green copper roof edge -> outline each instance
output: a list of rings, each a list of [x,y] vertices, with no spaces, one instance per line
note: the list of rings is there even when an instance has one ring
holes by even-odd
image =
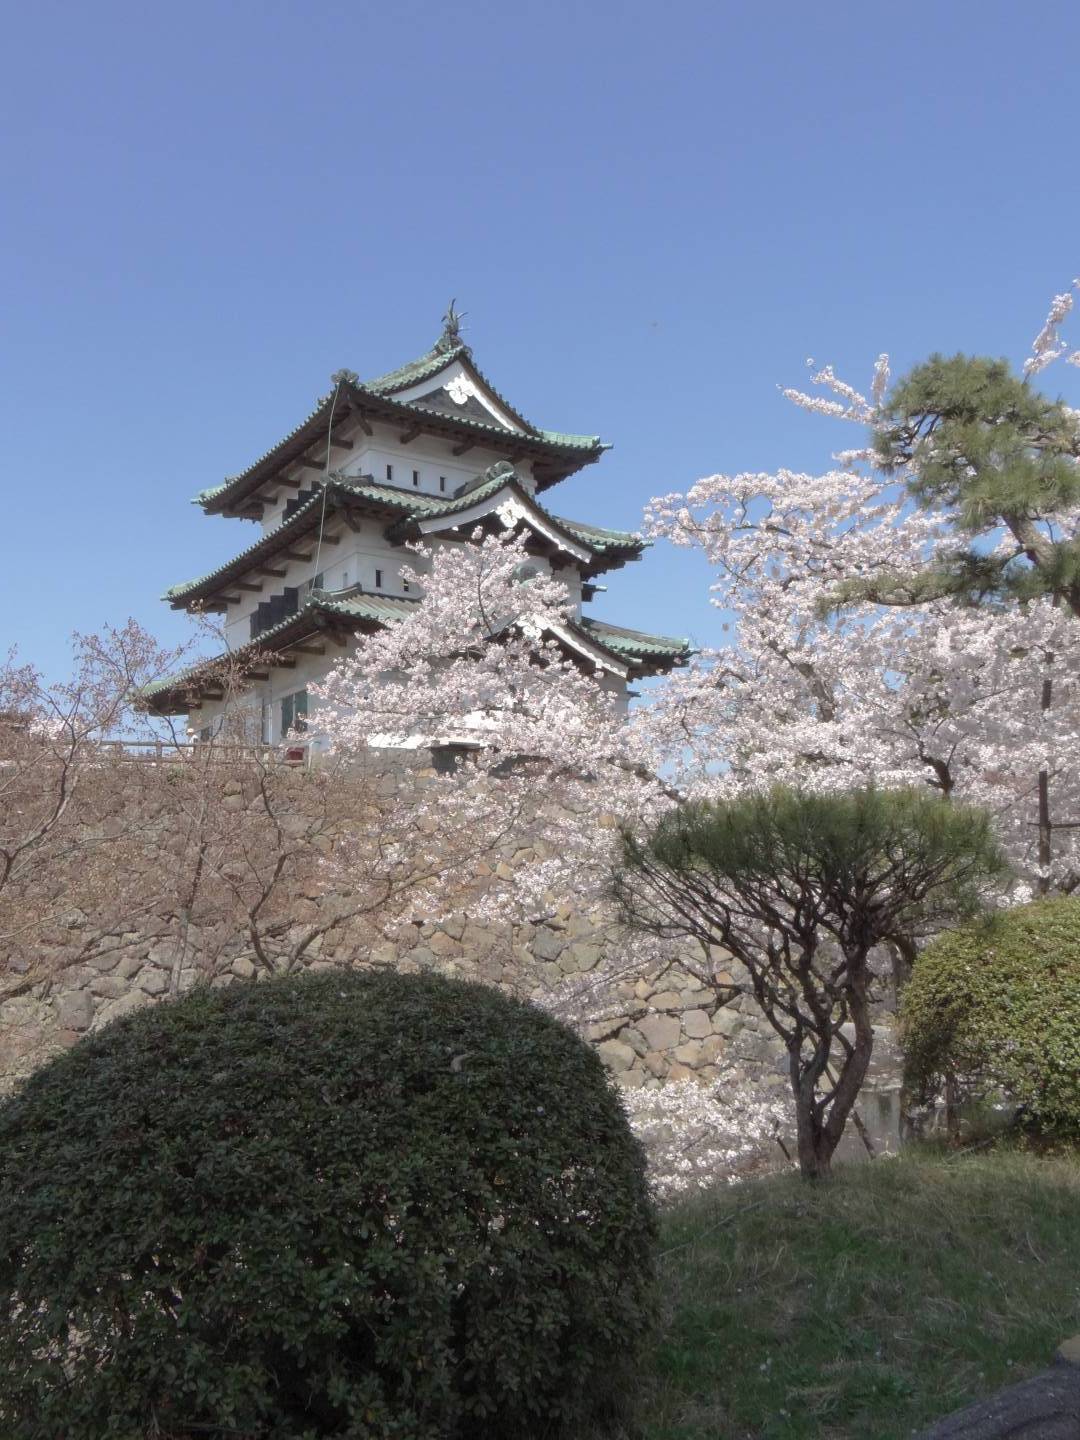
[[[652,544],[629,532],[608,530],[554,515],[525,490],[516,474],[495,476],[463,495],[443,502],[436,497],[421,496],[366,478],[347,479],[331,473],[329,491],[385,504],[403,510],[401,522],[414,518],[418,501],[424,505],[419,514],[428,518],[453,514],[513,483],[540,513],[600,554],[614,548],[642,550]],[[321,502],[321,490],[285,520],[219,567],[198,577],[169,587],[160,598],[167,603],[176,600],[224,575],[234,566],[261,553],[273,553],[277,542],[288,533],[302,528],[297,522],[309,517]]]
[[[449,347],[442,340],[419,359],[375,379],[361,382],[363,387],[389,394],[408,388],[436,375],[455,361],[462,360],[486,389],[494,400],[533,438],[543,438],[554,444],[570,444],[593,437],[576,436],[566,432],[548,431],[536,426],[502,394],[477,364],[467,343],[460,341]],[[422,396],[415,400],[401,402],[426,410],[419,402]]]
[[[308,596],[297,612],[286,617],[237,649],[208,658],[173,675],[140,688],[139,694],[146,696],[166,692],[208,667],[220,662],[227,657],[236,658],[245,654],[265,650],[267,643],[309,615],[320,613],[342,614],[361,619],[355,611],[341,608],[345,602],[330,600],[322,596]],[[404,597],[350,597],[358,602],[366,598],[377,602],[384,599],[405,604],[418,604],[420,600],[410,601]],[[369,617],[377,620],[383,617],[373,614]]]
[[[302,528],[297,522],[310,516],[321,502],[321,489],[285,520],[263,535],[251,545],[214,570],[194,579],[171,586],[160,598],[164,600],[172,600],[215,579],[240,562],[254,557],[264,549],[271,554],[276,544],[285,534]],[[396,487],[384,486],[372,479],[348,480],[331,473],[328,491],[378,501],[407,510],[413,498],[401,491],[402,500],[398,502]]]
[[[356,595],[343,600],[334,600],[327,597],[309,597],[297,613],[282,620],[236,651],[213,657],[141,688],[138,693],[147,699],[174,689],[206,667],[214,665],[230,654],[235,658],[246,651],[255,652],[266,649],[266,642],[285,631],[309,614],[328,613],[352,619],[368,618],[378,623],[388,623],[393,617],[378,613],[382,602],[409,607],[421,602],[402,597]],[[655,635],[626,629],[583,615],[568,622],[568,628],[603,649],[617,659],[638,656],[646,660],[649,656],[676,658],[690,656],[692,648],[688,639]]]
[[[365,394],[436,418],[471,427],[484,433],[508,435],[504,427],[432,410],[415,402],[395,400],[393,390],[406,388],[432,375],[463,356],[497,401],[526,428],[526,435],[517,437],[567,450],[603,452],[613,447],[598,436],[548,430],[533,425],[505,399],[473,360],[471,349],[462,342],[450,351],[437,352],[437,347],[420,359],[369,381],[346,382],[349,389],[362,398]],[[328,407],[334,397],[333,392],[319,399],[311,412],[283,437],[241,471],[226,477],[221,484],[203,489],[193,497],[192,503],[203,505],[211,502],[242,482],[257,468],[293,439]],[[417,373],[411,378],[396,379],[415,369]]]
[[[390,395],[396,390],[404,389],[436,374],[463,355],[471,357],[471,351],[463,341],[451,347],[440,350],[438,343],[422,356],[382,375],[359,382],[363,388]]]
[[[593,637],[599,632],[604,636],[603,643],[616,651],[623,650],[641,654],[651,653],[689,656],[694,650],[688,637],[676,637],[652,634],[629,629],[591,617],[582,616],[578,623]]]
[[[424,514],[428,517],[449,516],[469,508],[504,487],[513,486],[521,497],[533,505],[538,512],[599,554],[610,548],[632,549],[639,552],[653,545],[633,532],[625,532],[590,525],[586,522],[575,521],[555,514],[540,503],[536,496],[528,491],[515,471],[511,468],[446,501],[430,507]],[[413,517],[403,516],[400,525]]]
[[[283,437],[236,475],[226,476],[221,484],[200,491],[193,498],[192,503],[201,504],[219,496],[244,480],[254,470],[292,440],[327,408],[332,399],[332,394],[320,398],[311,412]]]

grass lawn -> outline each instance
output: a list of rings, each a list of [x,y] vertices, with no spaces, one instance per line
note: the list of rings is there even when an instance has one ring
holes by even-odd
[[[638,1440],[771,1440],[834,1437],[899,1440],[930,1421],[1047,1365],[1061,1339],[1080,1330],[1080,1156],[1046,1157],[999,1149],[963,1155],[923,1152],[842,1169],[826,1184],[812,1187],[788,1175],[757,1180],[669,1212],[662,1241],[662,1332],[654,1344],[632,1435]]]

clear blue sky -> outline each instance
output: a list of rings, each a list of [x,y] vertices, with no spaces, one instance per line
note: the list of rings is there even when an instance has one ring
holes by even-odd
[[[775,385],[800,381],[809,354],[863,380],[880,348],[904,367],[937,347],[1023,356],[1053,294],[1079,272],[1075,77],[1080,11],[1074,3],[687,3],[539,3],[193,0],[183,5],[5,1],[0,207],[3,314],[0,394],[5,492],[0,642],[58,669],[67,632],[133,616],[176,638],[186,623],[156,599],[168,584],[206,570],[251,540],[243,522],[203,517],[188,497],[247,464],[304,416],[338,366],[375,374],[427,349],[449,297],[457,297],[478,362],[533,421],[554,428],[601,432],[616,449],[549,497],[565,515],[636,529],[645,499],[716,470],[821,465],[834,436],[780,399]],[[659,547],[614,576],[597,614],[632,625],[716,639],[702,567]]]

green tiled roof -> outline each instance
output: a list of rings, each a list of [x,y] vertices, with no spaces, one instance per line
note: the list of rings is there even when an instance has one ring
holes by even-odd
[[[439,343],[424,355],[380,376],[360,382],[363,388],[376,393],[387,394],[410,387],[434,376],[460,357],[471,358],[471,351],[465,343],[459,342],[441,349]]]
[[[525,501],[600,557],[618,551],[640,553],[647,543],[631,533],[592,526],[553,515],[525,491],[511,467],[491,467],[495,472],[461,495],[446,499],[412,492],[365,478],[350,480],[332,475],[326,498],[335,509],[342,500],[358,502],[378,511],[400,513],[399,527],[416,518],[430,518],[462,512],[511,484]],[[296,536],[315,523],[322,509],[322,491],[317,491],[287,519],[223,565],[196,578],[171,586],[161,598],[175,605],[215,582],[224,582],[230,574],[241,574],[261,557],[271,557],[283,541]]]
[[[594,526],[555,515],[544,507],[538,505],[537,508],[576,537],[594,549],[603,550],[618,548],[635,548],[641,551],[652,544],[633,532],[626,532]]]
[[[533,425],[511,406],[476,366],[468,346],[460,341],[448,345],[445,339],[420,358],[366,382],[350,377],[342,380],[339,397],[353,401],[360,408],[373,402],[402,416],[419,413],[439,424],[448,424],[460,432],[516,441],[553,450],[569,458],[578,456],[595,458],[608,447],[598,436],[542,429]],[[508,430],[493,419],[489,422],[464,415],[456,415],[424,405],[420,399],[401,401],[396,394],[436,375],[460,358],[476,377],[521,428],[521,432]],[[192,501],[207,508],[231,493],[241,494],[245,483],[292,444],[298,454],[321,439],[325,443],[324,423],[328,423],[334,393],[321,398],[309,415],[244,470],[218,484],[201,490]]]
[[[512,467],[505,462],[500,462],[449,500],[441,500],[437,497],[414,497],[423,503],[410,518],[448,516],[465,511],[508,485],[514,487],[522,500],[531,505],[543,516],[599,554],[614,550],[631,550],[639,552],[650,544],[634,533],[602,528],[558,516],[539,503],[528,491]],[[407,523],[404,518],[399,525]]]
[[[651,634],[613,625],[590,617],[582,617],[578,623],[584,632],[615,653],[633,658],[654,657],[670,657],[674,659],[686,659],[693,653],[690,641],[684,637],[673,637]]]
[[[351,618],[370,620],[380,624],[386,624],[401,620],[413,611],[420,603],[420,599],[357,593],[351,596],[346,595],[339,598],[328,596],[317,597],[313,603],[319,611]]]
[[[247,651],[255,654],[273,649],[275,642],[292,632],[294,641],[308,636],[318,625],[318,615],[332,615],[348,621],[368,622],[380,626],[396,623],[411,613],[420,602],[416,599],[359,593],[337,595],[316,593],[308,598],[299,611],[262,632],[238,652],[233,652],[233,659]],[[617,658],[645,669],[684,662],[693,651],[687,639],[648,634],[587,617],[570,622],[569,628]],[[141,688],[141,695],[148,703],[155,696],[175,691],[224,658],[220,655]],[[282,649],[287,650],[291,641],[286,639]],[[303,624],[305,620],[312,622],[310,629]]]
[[[574,447],[599,444],[599,437],[544,430],[535,426],[513,407],[475,363],[470,347],[461,340],[451,341],[444,335],[431,350],[421,357],[385,375],[361,383],[363,389],[386,395],[410,388],[426,379],[433,378],[456,360],[462,361],[506,412],[529,435],[562,447]],[[427,410],[419,397],[408,403],[416,408]],[[495,425],[495,429],[501,431],[502,427]]]
[[[233,569],[242,574],[242,562],[255,560],[261,556],[274,554],[283,538],[297,535],[316,518],[321,508],[323,493],[319,490],[285,520],[227,562],[202,576],[169,587],[161,598],[170,601],[174,601],[216,579],[225,577]],[[336,500],[337,496],[346,495],[386,508],[407,511],[413,498],[403,491],[371,481],[346,482],[332,477],[327,496]]]
[[[314,628],[318,628],[316,616],[326,614],[383,625],[401,620],[420,600],[378,595],[362,594],[335,596],[316,593],[307,598],[298,611],[263,631],[229,657],[234,659],[245,652],[264,652],[273,648],[274,642],[291,630],[306,634],[302,621],[311,620]],[[174,690],[226,657],[217,655],[143,687],[139,693],[146,699]]]
[[[233,476],[227,476],[221,484],[203,489],[192,498],[193,504],[207,504],[231,489],[246,478],[253,471],[298,436],[316,420],[329,416],[329,411],[333,396],[321,397],[310,414],[273,446],[254,461],[243,471]]]

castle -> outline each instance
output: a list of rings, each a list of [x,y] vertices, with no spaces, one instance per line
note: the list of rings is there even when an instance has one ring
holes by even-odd
[[[573,597],[574,616],[556,637],[565,650],[625,702],[633,681],[686,662],[688,641],[626,629],[583,614],[602,574],[640,557],[646,543],[635,535],[557,516],[541,503],[541,495],[609,449],[598,437],[539,429],[507,402],[478,368],[451,303],[438,341],[425,355],[375,379],[361,382],[351,370],[333,375],[334,388],[296,428],[242,472],[194,497],[205,513],[258,522],[261,532],[255,542],[209,574],[171,587],[163,598],[175,608],[220,613],[232,672],[243,677],[244,700],[262,742],[274,743],[308,724],[309,691],[365,634],[396,622],[420,601],[400,575],[407,542],[462,543],[479,527],[524,530],[531,566],[556,573]],[[156,714],[189,715],[191,730],[208,739],[220,724],[226,704],[221,663],[208,662],[149,689],[145,700]]]

